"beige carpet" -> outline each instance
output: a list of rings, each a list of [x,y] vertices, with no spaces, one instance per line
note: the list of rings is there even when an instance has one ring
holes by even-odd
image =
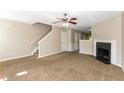
[[[119,67],[112,65],[107,65],[97,60],[93,57],[92,56],[75,53],[63,52],[65,53],[62,53],[58,54],[43,58],[38,59],[33,56],[28,57],[14,60],[4,62],[0,63],[0,72],[6,79],[11,81],[12,80],[51,80],[67,80],[71,81],[72,80],[79,81],[79,80],[83,81],[95,80],[95,81],[100,80],[124,80],[124,72]]]

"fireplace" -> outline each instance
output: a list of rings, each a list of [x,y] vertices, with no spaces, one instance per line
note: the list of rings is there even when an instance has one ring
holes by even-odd
[[[96,42],[96,58],[102,62],[106,64],[111,64],[111,43],[100,42]]]

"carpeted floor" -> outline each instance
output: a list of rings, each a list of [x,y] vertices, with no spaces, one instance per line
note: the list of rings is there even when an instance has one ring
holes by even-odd
[[[71,81],[72,80],[79,81],[79,80],[83,81],[96,80],[94,81],[101,80],[124,80],[124,72],[119,67],[112,65],[107,65],[95,59],[94,57],[87,55],[75,53],[64,52],[59,54],[58,54],[42,58],[38,59],[33,56],[28,57],[14,60],[3,62],[0,63],[0,74],[1,72],[3,76],[6,77],[6,80],[14,81],[17,80],[23,80],[27,81],[32,80],[63,80],[61,81],[67,80]]]

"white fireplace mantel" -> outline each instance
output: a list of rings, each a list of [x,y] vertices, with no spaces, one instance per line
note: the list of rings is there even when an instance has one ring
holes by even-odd
[[[96,42],[100,42],[111,43],[111,64],[119,65],[116,63],[116,40],[94,40],[94,48],[93,55],[96,56]]]

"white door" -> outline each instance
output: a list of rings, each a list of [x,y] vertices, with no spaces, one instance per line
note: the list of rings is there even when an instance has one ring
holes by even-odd
[[[61,51],[67,51],[68,47],[68,33],[64,31],[62,31],[61,34]]]

